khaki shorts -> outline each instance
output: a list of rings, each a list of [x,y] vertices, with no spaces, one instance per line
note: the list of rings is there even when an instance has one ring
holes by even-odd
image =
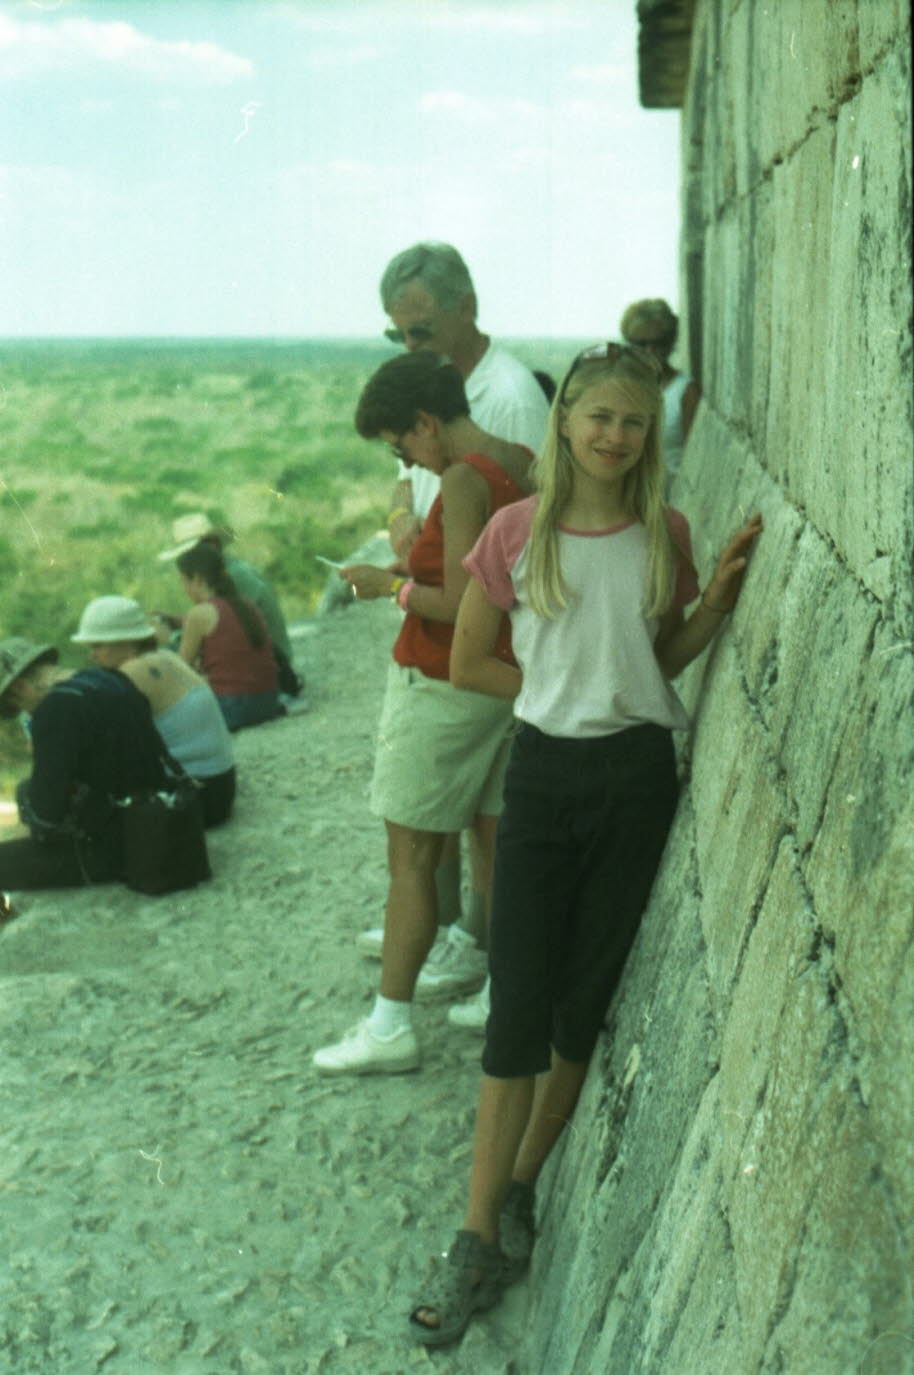
[[[389,821],[416,830],[446,833],[466,829],[476,815],[497,816],[501,813],[504,778],[514,725],[512,702],[463,690],[392,662],[379,724],[375,764],[370,793],[371,812]]]

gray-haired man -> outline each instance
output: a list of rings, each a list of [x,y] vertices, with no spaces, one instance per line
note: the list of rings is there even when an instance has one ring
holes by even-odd
[[[477,294],[464,260],[454,246],[439,242],[420,242],[398,253],[388,264],[379,283],[382,306],[392,322],[386,337],[411,351],[425,349],[447,358],[462,375],[472,420],[491,435],[523,444],[537,454],[544,436],[549,408],[544,391],[531,371],[477,328]],[[460,873],[458,836],[449,839],[436,876],[440,919],[446,926],[447,938],[436,943],[418,982],[415,996],[428,998],[469,991],[483,981],[487,961],[477,942],[485,939],[487,900],[481,875],[474,872],[472,910],[460,920]],[[433,472],[400,464],[387,524],[396,556],[403,564],[438,493],[440,479]],[[454,1024],[482,1028],[487,1010],[486,990],[475,1000],[451,1011]],[[383,932],[376,929],[363,933],[358,944],[365,954],[379,954]]]

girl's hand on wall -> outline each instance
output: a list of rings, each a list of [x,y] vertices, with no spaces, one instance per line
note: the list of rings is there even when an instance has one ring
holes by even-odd
[[[719,558],[714,573],[702,595],[702,601],[710,610],[729,611],[735,606],[753,545],[763,527],[762,514],[756,514],[730,541]]]

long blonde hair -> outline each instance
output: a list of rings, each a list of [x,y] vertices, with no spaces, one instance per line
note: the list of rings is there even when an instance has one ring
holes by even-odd
[[[533,480],[539,495],[530,535],[528,584],[531,607],[542,617],[552,619],[567,606],[569,594],[561,573],[558,543],[558,526],[572,495],[574,468],[570,445],[560,428],[568,410],[592,384],[609,378],[625,392],[633,404],[646,409],[651,415],[640,460],[623,478],[622,496],[627,511],[644,525],[648,538],[648,572],[644,614],[653,618],[668,610],[673,597],[676,554],[665,515],[661,439],[663,401],[657,360],[637,346],[608,344],[601,356],[581,355],[566,373],[551,409],[544,448],[533,469]]]

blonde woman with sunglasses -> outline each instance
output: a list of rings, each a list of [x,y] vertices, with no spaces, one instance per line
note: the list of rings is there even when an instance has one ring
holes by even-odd
[[[564,379],[552,410],[544,450],[535,467],[536,494],[495,514],[463,564],[471,575],[459,608],[451,656],[452,684],[513,702],[517,721],[497,838],[490,935],[491,1011],[487,1026],[467,1212],[461,1232],[422,1290],[408,1320],[412,1336],[429,1346],[459,1338],[474,1313],[490,1307],[527,1265],[534,1241],[534,1187],[543,1164],[573,1111],[602,1025],[649,896],[676,807],[678,789],[671,732],[689,723],[670,681],[707,645],[736,602],[750,550],[762,524],[757,516],[729,543],[689,619],[683,608],[699,596],[686,519],[663,504],[663,473],[658,431],[662,413],[659,364],[649,352],[611,343],[579,355]],[[517,668],[492,653],[504,614],[510,617]]]

